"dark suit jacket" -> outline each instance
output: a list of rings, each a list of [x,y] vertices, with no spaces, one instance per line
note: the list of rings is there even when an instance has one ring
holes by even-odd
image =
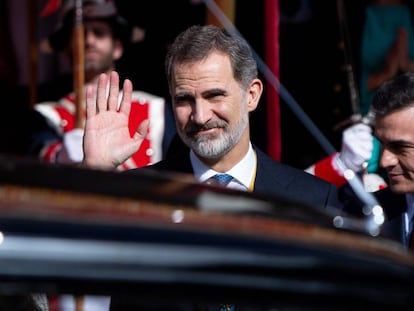
[[[257,172],[254,187],[254,192],[268,196],[273,196],[295,202],[322,207],[342,207],[339,202],[337,190],[336,186],[303,171],[277,162],[272,159],[256,148],[257,157]],[[177,148],[173,152],[169,152],[165,160],[159,162],[152,165],[134,170],[150,170],[174,172],[193,174],[188,148]],[[125,298],[114,296],[111,299],[111,311],[126,310],[136,310],[129,307],[130,298]],[[144,309],[150,311],[177,310],[168,308],[164,309],[150,309]],[[187,308],[179,308],[178,311],[189,310],[198,310],[187,306]]]
[[[373,193],[378,202],[382,207],[384,211],[386,219],[382,229],[381,235],[400,242],[407,247],[408,244],[405,237],[405,232],[403,226],[403,214],[406,210],[406,199],[404,194],[397,194],[392,192],[389,187],[386,188]],[[344,211],[358,217],[365,217],[362,212],[363,203],[358,199],[348,185],[341,189],[340,194],[340,199],[343,204]]]
[[[388,237],[395,240],[400,241],[403,245],[407,246],[408,242],[405,237],[405,232],[403,226],[404,221],[403,214],[406,210],[407,205],[406,198],[404,194],[397,194],[392,192],[389,188],[385,188],[374,193],[378,201],[383,208],[386,216],[386,220],[383,226],[383,234]]]
[[[257,156],[257,172],[254,187],[254,192],[260,194],[286,199],[286,200],[321,207],[334,207],[341,208],[342,206],[339,200],[336,186],[301,170],[283,164],[275,161],[256,148],[255,149]],[[172,171],[193,174],[189,153],[188,149],[182,149],[170,155],[164,160],[143,169],[153,169],[165,171]]]

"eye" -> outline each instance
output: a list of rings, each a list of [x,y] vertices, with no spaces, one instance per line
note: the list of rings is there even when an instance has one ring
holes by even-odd
[[[215,99],[219,99],[224,98],[224,94],[216,94],[214,95],[209,98]]]
[[[94,26],[90,26],[92,27],[87,27],[85,31],[86,33],[90,32],[94,34],[97,38],[101,38],[112,35],[111,34],[111,31],[108,29],[104,27]]]
[[[194,98],[192,96],[184,95],[176,95],[174,98],[174,104],[177,105],[183,106],[184,105],[192,105],[190,104],[194,103]]]
[[[390,143],[385,147],[389,150],[395,154],[398,154],[403,155],[408,154],[411,152],[412,148],[411,146],[407,146],[406,144],[402,144],[398,142],[394,142],[396,143]]]
[[[210,101],[215,102],[222,101],[225,97],[225,92],[221,90],[211,90],[211,91],[206,94],[205,93],[205,98],[209,100]]]

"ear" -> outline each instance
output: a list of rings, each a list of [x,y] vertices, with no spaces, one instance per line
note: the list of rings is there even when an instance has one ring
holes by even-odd
[[[263,91],[263,84],[260,79],[254,79],[250,84],[249,88],[248,89],[248,95],[247,93],[248,98],[247,103],[248,103],[248,107],[247,107],[249,112],[253,111],[257,108],[261,95]]]
[[[118,60],[122,57],[123,53],[123,45],[120,40],[115,40],[115,43],[113,53],[113,58],[114,60]]]

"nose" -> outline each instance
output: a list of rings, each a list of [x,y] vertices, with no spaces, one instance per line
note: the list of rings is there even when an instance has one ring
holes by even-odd
[[[96,37],[96,36],[93,30],[87,28],[86,30],[85,28],[85,43],[90,43],[94,41]]]
[[[192,106],[191,119],[194,123],[199,124],[204,124],[211,119],[212,113],[212,112],[209,105],[207,101],[201,100],[196,100]]]
[[[380,166],[384,168],[394,166],[398,163],[398,159],[396,155],[393,152],[386,148],[383,148],[380,160]]]

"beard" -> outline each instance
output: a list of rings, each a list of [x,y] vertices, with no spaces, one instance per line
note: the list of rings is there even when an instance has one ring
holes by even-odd
[[[199,156],[203,158],[214,159],[218,159],[230,151],[237,143],[240,139],[248,125],[248,114],[244,111],[240,111],[241,116],[239,121],[232,127],[226,122],[221,120],[219,121],[213,121],[207,124],[200,126],[191,123],[188,129],[178,131],[178,133],[183,142]],[[196,130],[206,130],[212,128],[221,128],[223,132],[222,134],[217,136],[213,134],[207,135],[198,135]]]
[[[114,62],[112,58],[112,54],[109,54],[99,53],[101,57],[97,58],[91,58],[85,57],[85,72],[94,75],[96,75],[104,72],[108,72],[110,70],[114,67]]]

